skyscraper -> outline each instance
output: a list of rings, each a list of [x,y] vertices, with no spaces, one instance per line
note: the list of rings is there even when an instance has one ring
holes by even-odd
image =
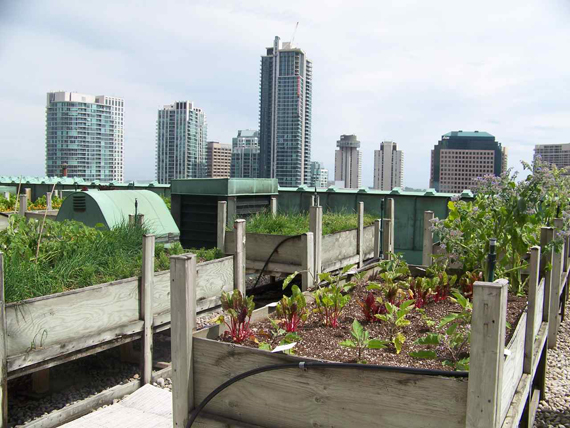
[[[207,125],[205,113],[188,100],[168,105],[158,111],[157,130],[156,163],[156,170],[157,182],[168,184],[172,179],[185,178],[200,178],[205,177],[207,172],[206,158]]]
[[[539,155],[541,160],[550,164],[554,164],[559,168],[570,168],[570,142],[565,144],[547,144],[535,145],[534,152],[534,159],[536,160]]]
[[[124,102],[122,98],[99,95],[98,96],[60,91],[47,93],[46,118],[46,175],[51,176],[61,175],[62,165],[67,164],[68,176],[82,178],[89,180],[114,181],[122,182],[124,178],[124,135],[123,120]]]
[[[380,150],[374,150],[374,188],[381,190],[391,190],[396,187],[401,187],[403,182],[403,165],[404,155],[402,151],[398,150],[396,142],[386,141],[381,142]]]
[[[473,189],[473,179],[481,176],[492,174],[497,176],[506,170],[507,162],[507,150],[489,133],[476,131],[472,132],[454,131],[443,135],[441,139],[431,152],[430,186],[441,192],[459,193],[467,189]]]
[[[358,141],[356,135],[341,135],[340,140],[337,141],[337,147],[339,148],[335,153],[335,181],[344,181],[344,188],[357,188],[361,187],[362,167],[362,154],[358,149],[360,146],[360,141]]]
[[[310,172],[311,179],[309,185],[313,187],[328,187],[328,169],[324,168],[323,164],[317,161],[313,161],[310,165],[311,165],[311,174]]]
[[[259,132],[256,130],[238,130],[237,136],[232,139],[231,177],[238,178],[259,178],[259,154],[260,150],[259,145]]]
[[[216,142],[208,142],[207,145],[207,178],[229,178],[230,176],[231,159],[232,153],[232,145]]]
[[[311,153],[312,68],[312,63],[301,49],[293,47],[289,42],[281,44],[279,37],[275,37],[274,46],[267,48],[266,54],[261,60],[260,97],[260,178],[277,178],[280,186],[296,186],[309,182]]]

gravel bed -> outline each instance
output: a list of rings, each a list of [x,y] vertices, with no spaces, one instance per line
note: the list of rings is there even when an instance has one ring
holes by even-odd
[[[570,428],[570,316],[560,326],[556,349],[548,350],[547,363],[547,376],[546,399],[540,402],[537,413],[534,426],[537,428]]]

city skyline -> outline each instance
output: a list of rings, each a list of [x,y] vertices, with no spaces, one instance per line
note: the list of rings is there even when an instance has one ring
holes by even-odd
[[[125,180],[153,179],[156,110],[168,100],[191,99],[208,113],[211,140],[229,143],[237,129],[258,128],[259,60],[269,39],[280,33],[285,41],[300,21],[295,40],[317,64],[313,99],[312,158],[323,162],[330,171],[334,166],[334,142],[345,129],[358,134],[363,153],[371,153],[383,139],[395,140],[406,154],[405,172],[406,186],[425,189],[429,181],[429,151],[443,133],[453,129],[481,129],[495,135],[509,150],[509,166],[520,170],[519,160],[532,161],[534,144],[568,144],[570,134],[568,85],[569,61],[550,40],[566,40],[570,35],[566,23],[570,14],[567,2],[558,1],[519,3],[513,1],[467,5],[445,2],[435,5],[383,5],[361,3],[368,13],[361,8],[323,8],[294,2],[283,5],[247,5],[237,8],[228,3],[218,5],[171,3],[168,8],[148,5],[134,11],[124,3],[106,3],[85,17],[80,6],[64,0],[55,0],[48,5],[8,2],[1,5],[0,30],[4,42],[0,50],[4,87],[1,106],[3,132],[0,138],[1,147],[24,146],[27,150],[9,151],[3,155],[2,174],[42,175],[46,164],[42,154],[45,141],[45,92],[58,88],[86,93],[104,93],[122,97],[128,106],[125,115]],[[372,186],[373,156],[363,156],[363,186]],[[181,74],[179,64],[195,64],[170,53],[180,51],[208,66],[191,68]],[[130,16],[134,18],[117,27],[112,17]],[[350,22],[358,22],[358,28],[350,33],[340,29]],[[196,31],[181,32],[183,26],[191,25]],[[173,20],[167,29],[161,24],[163,19]],[[62,66],[73,57],[74,67]],[[57,20],[58,26],[48,25],[49,20]],[[150,28],[140,31],[141,23]]]

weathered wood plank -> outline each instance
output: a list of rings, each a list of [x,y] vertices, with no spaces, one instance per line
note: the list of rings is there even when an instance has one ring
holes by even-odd
[[[6,306],[7,330],[7,352],[9,356],[21,354],[32,348],[47,347],[60,344],[64,346],[71,341],[112,329],[139,320],[139,281],[136,277],[128,279],[52,295],[41,298],[31,299]]]
[[[266,274],[271,273],[283,274],[287,274],[302,270],[302,264],[290,264],[269,262],[265,269]],[[264,267],[265,263],[264,261],[255,261],[247,260],[246,263],[249,270],[260,271]]]
[[[375,225],[371,225],[364,228],[363,239],[363,252],[364,260],[366,260],[374,257],[375,251],[375,246],[376,242],[375,241]]]
[[[469,374],[466,424],[467,428],[495,428],[500,426],[501,399],[503,375],[507,297],[508,285],[488,282],[474,282],[473,307],[471,331],[470,368]]]
[[[542,307],[542,301],[537,294],[539,290],[539,272],[540,254],[541,250],[540,246],[533,246],[530,250],[529,276],[528,283],[528,297],[527,320],[527,324],[525,332],[525,341],[524,373],[532,374],[532,363],[534,344],[534,339],[537,331],[536,324],[540,325],[541,315],[536,314],[537,310]]]
[[[99,407],[110,404],[116,399],[121,398],[136,391],[141,385],[141,381],[137,380],[121,385],[118,385],[89,398],[70,405],[26,424],[26,428],[52,428],[57,427],[65,423],[70,422],[86,414]]]
[[[332,262],[326,265],[323,265],[322,271],[325,272],[334,271],[342,268],[348,265],[353,264],[357,264],[359,259],[358,255],[354,255],[354,256]]]
[[[259,234],[248,233],[246,243],[246,257],[248,261],[258,261],[265,262],[271,253],[277,246],[281,242],[290,237],[281,235]],[[272,257],[271,261],[277,263],[301,265],[301,255],[302,247],[301,236],[289,240],[280,246],[276,253]],[[226,254],[234,254],[235,250],[235,231],[226,232]]]
[[[192,426],[196,428],[266,428],[260,425],[249,424],[232,420],[232,419],[210,414],[206,412],[201,412],[199,416],[196,420]]]
[[[517,386],[516,392],[512,400],[506,416],[502,424],[502,428],[513,428],[518,427],[527,401],[531,383],[531,376],[525,373],[522,376]]]
[[[245,220],[241,219],[237,219],[234,223],[235,241],[235,246],[233,254],[233,267],[234,265],[233,274],[233,288],[240,291],[242,296],[246,296],[245,270],[246,272],[246,256],[247,252],[246,243],[246,227]]]
[[[543,312],[544,308],[543,304],[545,295],[545,277],[541,278],[536,291],[535,299],[536,303],[535,316],[533,336],[536,337],[541,326],[543,318]]]
[[[359,257],[358,264],[358,268],[361,268],[363,266],[364,258],[364,249],[363,245],[364,239],[364,202],[358,202],[357,215],[357,253]]]
[[[523,367],[525,343],[525,336],[527,315],[525,312],[521,317],[517,325],[513,327],[515,331],[506,349],[507,354],[504,361],[501,403],[500,422],[504,421],[518,386],[520,380],[523,374]]]
[[[548,349],[553,349],[556,345],[557,337],[560,321],[559,313],[560,305],[560,291],[562,288],[562,270],[563,264],[564,248],[558,252],[553,250],[552,260],[551,279],[552,282],[549,309],[550,316],[549,321],[548,344]],[[564,223],[562,219],[554,219],[554,225],[555,231],[562,231]]]
[[[380,236],[381,220],[377,218],[374,222],[374,252],[373,257],[375,258],[379,258],[380,256],[381,245],[380,244]]]
[[[155,244],[155,239],[154,235],[144,235],[143,238],[142,252],[143,256],[142,264],[141,289],[139,293],[141,299],[140,306],[140,319],[144,322],[142,340],[141,365],[141,370],[143,383],[147,384],[151,382],[152,370],[152,362],[153,356],[152,352],[153,344],[153,304],[152,299],[154,284],[154,266]]]
[[[323,239],[322,231],[322,214],[323,214],[321,206],[311,206],[309,214],[309,231],[313,233],[314,245],[314,271],[317,276],[321,273],[322,259],[322,237]]]
[[[125,325],[110,329],[77,339],[71,341],[55,344],[51,346],[25,352],[8,357],[7,364],[8,372],[11,373],[21,369],[41,363],[41,367],[50,367],[75,358],[65,359],[60,358],[67,354],[72,354],[95,346],[99,346],[101,350],[92,352],[87,351],[87,355],[104,350],[134,339],[128,338],[124,341],[116,342],[117,339],[123,338],[141,332],[143,328],[143,321],[137,320]],[[112,340],[114,342],[103,346]],[[59,361],[51,361],[55,359]],[[10,374],[9,378],[13,378]]]
[[[210,413],[249,423],[264,421],[263,425],[271,428],[334,426],[343,427],[384,426],[394,428],[416,428],[465,427],[465,415],[467,382],[463,379],[407,374],[395,372],[356,369],[344,370],[311,368],[307,371],[292,369],[265,373],[240,381],[238,385],[229,387],[207,405]],[[194,382],[196,403],[200,401],[216,387],[233,376],[253,368],[271,364],[307,361],[311,359],[272,353],[194,337]]]
[[[341,260],[358,255],[357,248],[357,230],[354,229],[323,236],[322,247],[322,261],[323,271],[325,271],[324,266],[328,266]]]
[[[196,255],[192,254],[171,257],[171,314],[172,318],[171,327],[173,402],[173,416],[174,428],[185,428],[188,421],[188,416],[194,405],[193,368],[193,340],[192,336],[196,323]]]
[[[306,232],[302,237],[303,244],[305,248],[302,259],[303,263],[302,268],[302,291],[305,291],[315,283],[314,262],[314,253],[315,249],[314,244],[314,236],[312,232]]]
[[[218,201],[217,214],[217,248],[223,252],[225,248],[225,240],[227,221],[227,201]]]

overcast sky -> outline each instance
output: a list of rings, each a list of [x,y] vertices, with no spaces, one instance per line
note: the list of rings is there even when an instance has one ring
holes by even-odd
[[[570,0],[388,1],[246,1],[154,1],[0,0],[0,175],[45,175],[45,100],[47,91],[61,90],[125,98],[125,179],[154,179],[156,115],[160,106],[188,99],[206,112],[208,123],[208,140],[229,143],[239,129],[258,128],[260,57],[276,35],[288,42],[299,20],[295,42],[314,62],[312,159],[325,162],[333,179],[335,145],[341,134],[357,134],[363,153],[363,185],[372,185],[374,151],[383,139],[396,141],[405,154],[404,185],[426,189],[429,183],[430,151],[444,133],[454,130],[477,130],[491,132],[509,151],[509,166],[519,169],[520,159],[531,161],[534,143],[570,143]]]

